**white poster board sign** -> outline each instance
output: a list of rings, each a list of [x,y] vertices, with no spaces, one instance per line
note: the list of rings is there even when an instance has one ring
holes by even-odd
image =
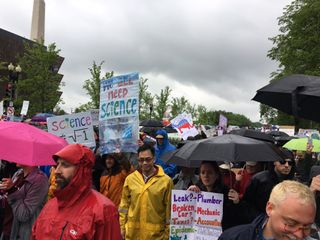
[[[196,128],[193,123],[192,116],[191,114],[183,113],[181,114],[180,114],[170,121],[173,128],[175,128],[183,139],[184,140],[185,140],[190,136],[194,137],[195,136],[198,134],[198,130]]]
[[[99,109],[90,109],[89,111],[91,114],[93,126],[99,126]]]
[[[131,73],[125,75],[117,76],[101,81],[100,94],[99,128],[100,150],[101,154],[105,154],[117,152],[136,152],[138,148],[137,142],[139,138],[139,73]]]
[[[83,112],[74,114],[58,116],[47,118],[47,122],[48,132],[49,132],[57,136],[65,138],[69,144],[78,143],[85,145],[91,148],[94,148],[96,144],[95,143],[92,120],[90,112]]]
[[[170,239],[207,240],[214,240],[218,239],[222,232],[221,224],[223,213],[223,194],[204,192],[198,193],[180,190],[172,190],[171,212],[170,231]]]
[[[27,115],[29,105],[29,101],[24,100],[23,103],[23,104],[20,115]]]

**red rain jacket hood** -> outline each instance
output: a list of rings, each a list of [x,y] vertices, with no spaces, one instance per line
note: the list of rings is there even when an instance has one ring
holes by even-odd
[[[40,213],[33,227],[31,239],[36,240],[79,239],[102,240],[121,240],[118,210],[110,200],[91,188],[91,179],[92,167],[94,163],[94,156],[92,151],[88,148],[79,144],[72,144],[64,148],[53,156],[56,161],[60,158],[73,164],[79,165],[77,171],[69,184],[64,189],[54,191],[55,198],[49,200]]]
[[[67,207],[71,206],[78,201],[80,197],[84,197],[88,192],[91,188],[92,184],[92,168],[94,164],[95,158],[93,152],[87,147],[80,144],[70,144],[58,152],[54,156],[53,154],[53,158],[56,162],[60,158],[70,163],[78,166],[77,171],[70,183],[66,187],[62,189],[58,189],[54,192],[54,196],[57,197],[59,208]]]

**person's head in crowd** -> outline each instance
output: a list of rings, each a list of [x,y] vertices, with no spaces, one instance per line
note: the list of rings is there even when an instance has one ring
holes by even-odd
[[[168,143],[168,136],[167,132],[163,129],[159,129],[158,131],[157,129],[156,135],[156,139],[158,148],[160,148],[165,147]]]
[[[181,167],[181,172],[183,175],[184,176],[194,176],[195,174],[195,170],[197,169],[193,168],[185,167]]]
[[[217,163],[212,161],[203,161],[200,166],[199,176],[200,180],[200,184],[202,184],[209,192],[212,191],[212,190],[216,184],[222,184],[222,179],[221,174],[219,170],[219,167]]]
[[[138,148],[138,164],[140,169],[144,175],[148,176],[152,173],[154,169],[155,159],[155,151],[154,147],[148,144],[143,144],[142,146]]]
[[[109,173],[111,174],[115,174],[119,172],[121,168],[120,165],[118,158],[118,156],[114,153],[112,154],[106,154],[102,155],[102,158],[103,164],[106,168]]]
[[[246,171],[250,174],[255,173],[261,170],[261,164],[257,162],[247,161],[245,165]]]
[[[314,221],[316,210],[316,204],[314,195],[307,186],[296,181],[286,180],[276,185],[271,192],[266,208],[266,212],[268,216],[267,222],[263,231],[263,234],[266,239],[275,239],[279,240],[286,239],[301,239],[301,240],[310,235],[312,225]]]
[[[277,152],[279,156],[279,160],[274,162],[274,169],[276,173],[283,175],[288,175],[293,173],[294,169],[293,169],[295,165],[293,153],[289,150],[283,148],[279,148]]]
[[[93,152],[87,147],[83,145],[79,144],[70,144],[65,147],[57,153],[53,155],[53,159],[55,160],[57,164],[55,168],[55,174],[56,182],[58,189],[65,189],[68,185],[75,186],[80,184],[87,185],[91,186],[91,182],[92,176],[91,172],[94,164],[95,158]]]
[[[219,168],[220,172],[224,173],[228,173],[232,169],[233,165],[231,162],[224,162],[220,164],[219,163]]]
[[[157,143],[159,146],[163,145],[164,141],[164,136],[160,134],[159,133],[156,137]]]
[[[304,159],[304,152],[302,151],[296,151],[295,154],[295,160],[300,160]]]

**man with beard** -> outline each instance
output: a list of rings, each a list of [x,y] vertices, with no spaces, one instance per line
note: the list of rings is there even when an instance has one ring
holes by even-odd
[[[49,200],[41,212],[33,227],[32,235],[32,239],[47,239],[45,240],[68,239],[121,240],[117,208],[110,200],[91,188],[92,184],[92,169],[95,158],[93,152],[88,148],[79,144],[72,144],[67,146],[53,156],[53,158],[57,163],[55,173],[57,189],[54,193],[54,198]]]
[[[155,165],[155,151],[153,147],[147,144],[145,144],[138,148],[138,159],[139,169],[127,176],[123,188],[121,201],[119,209],[120,215],[121,232],[123,239],[130,240],[160,240],[169,239],[169,226],[171,206],[171,191],[173,187],[173,183],[169,176],[165,174],[161,166]]]

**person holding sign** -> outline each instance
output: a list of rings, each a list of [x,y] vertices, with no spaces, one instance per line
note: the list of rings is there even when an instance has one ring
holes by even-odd
[[[102,162],[105,166],[105,170],[102,173],[100,180],[100,191],[103,195],[107,197],[118,207],[120,203],[123,186],[125,180],[128,175],[134,170],[129,161],[125,158],[125,163],[120,164],[119,154],[113,153],[115,154],[106,154],[102,155]]]
[[[124,240],[165,240],[169,239],[169,226],[171,207],[171,191],[173,187],[173,183],[170,177],[165,174],[161,166],[155,165],[155,151],[153,147],[147,144],[145,144],[138,148],[138,159],[139,169],[127,176],[123,188],[121,201],[119,209],[120,217],[121,234]]]
[[[295,181],[289,180],[285,180],[274,187],[272,191],[266,207],[266,213],[259,216],[250,224],[237,226],[226,231],[220,236],[219,240],[248,240],[265,239],[288,240],[318,239],[320,238],[306,238],[309,236],[317,233],[313,231],[315,226],[313,225],[316,211],[316,204],[314,194],[307,186]]]
[[[234,189],[230,189],[226,186],[223,183],[222,177],[217,163],[212,161],[202,161],[200,168],[200,172],[199,176],[200,180],[197,185],[193,185],[188,188],[188,191],[200,192],[201,191],[220,193],[224,195],[223,209],[223,213],[222,226],[223,230],[237,225],[237,218],[234,216],[238,213],[239,205],[238,207],[239,199],[239,195]]]

